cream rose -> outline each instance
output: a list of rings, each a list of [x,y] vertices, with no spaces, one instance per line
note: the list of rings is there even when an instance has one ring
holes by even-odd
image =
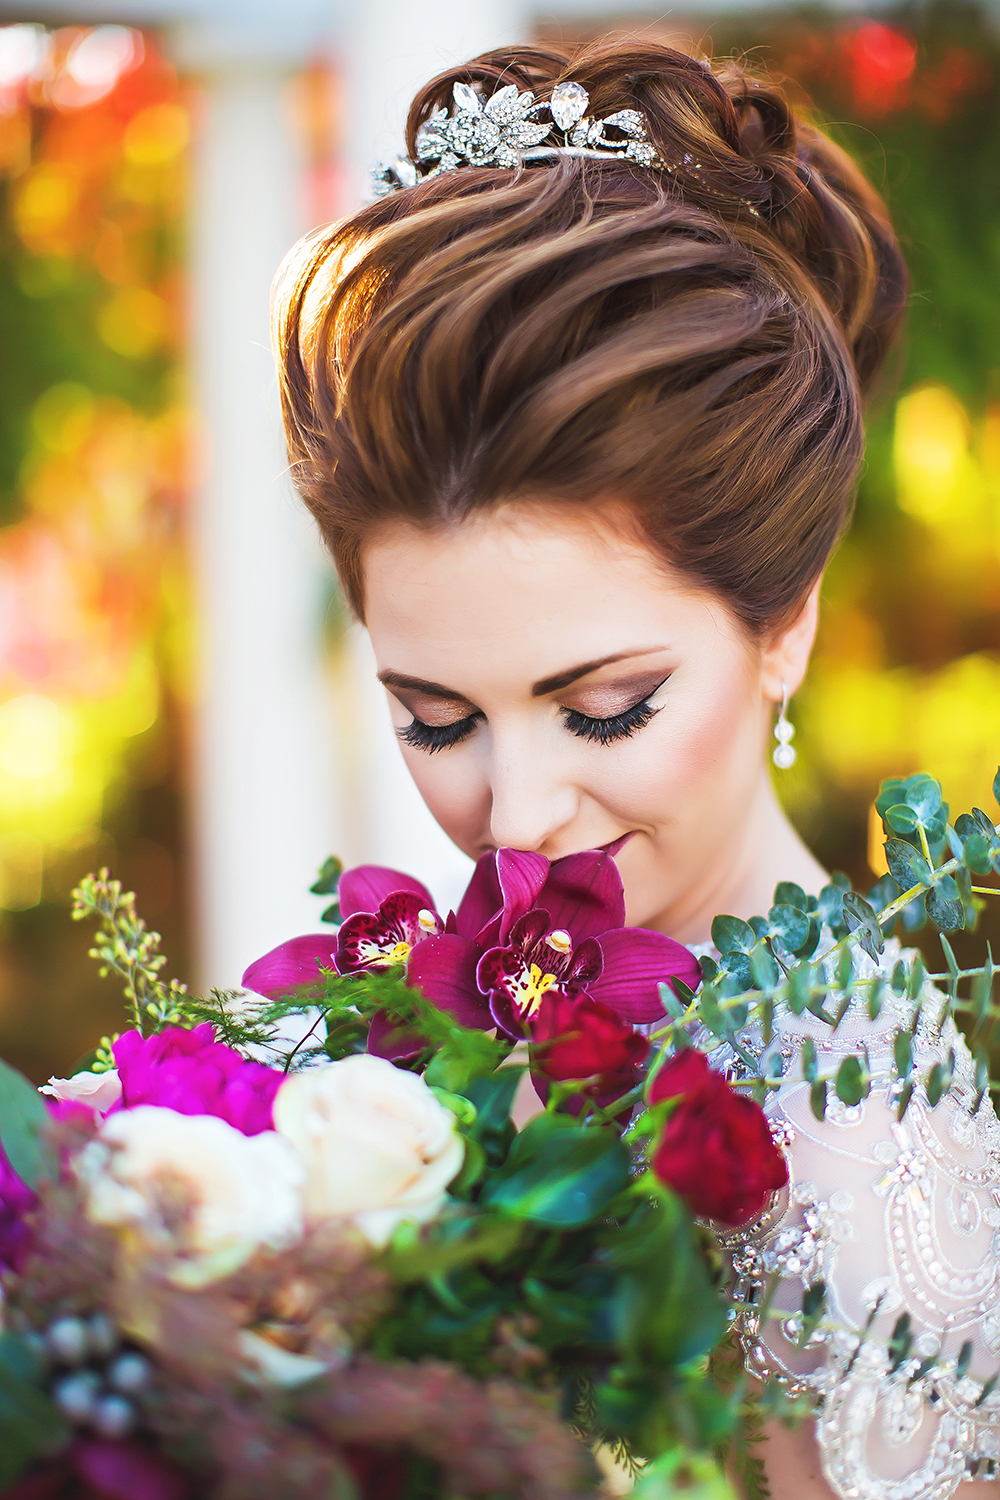
[[[274,1100],[274,1127],[296,1147],[308,1169],[304,1195],[306,1218],[313,1224],[337,1217],[352,1218],[372,1245],[384,1246],[401,1220],[425,1222],[434,1217],[445,1201],[447,1186],[461,1168],[465,1149],[451,1113],[443,1107],[422,1079],[372,1055],[358,1055],[292,1075],[283,1083]]]
[[[236,1270],[260,1247],[279,1249],[297,1241],[302,1232],[302,1185],[306,1174],[303,1163],[287,1140],[270,1131],[248,1136],[216,1116],[187,1116],[158,1106],[144,1105],[112,1115],[78,1159],[78,1172],[88,1188],[88,1213],[93,1222],[136,1229],[152,1251],[167,1255],[170,1278],[182,1285],[200,1286]]]
[[[51,1077],[46,1085],[41,1086],[39,1091],[60,1101],[79,1103],[102,1115],[106,1113],[122,1098],[122,1087],[117,1068],[100,1073],[82,1071],[66,1079]]]

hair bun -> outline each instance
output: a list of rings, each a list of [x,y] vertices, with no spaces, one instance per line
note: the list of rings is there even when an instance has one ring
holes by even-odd
[[[862,390],[870,389],[898,332],[907,299],[907,272],[883,202],[848,155],[795,109],[779,82],[730,58],[714,63],[658,43],[599,44],[576,53],[527,48],[497,50],[438,76],[416,98],[407,124],[408,149],[413,155],[417,130],[435,109],[448,104],[455,81],[476,84],[487,94],[511,82],[544,98],[558,82],[571,79],[587,88],[594,117],[605,117],[626,107],[641,110],[649,133],[684,200],[720,218],[759,255],[764,234],[779,248],[801,287],[818,296],[838,322],[851,351]]]

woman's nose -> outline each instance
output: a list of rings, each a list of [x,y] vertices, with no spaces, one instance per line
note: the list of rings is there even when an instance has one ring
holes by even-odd
[[[579,807],[579,792],[574,786],[558,776],[555,767],[545,767],[542,757],[525,746],[516,751],[510,748],[501,756],[495,756],[492,769],[490,827],[491,842],[496,846],[545,853],[553,840],[573,822]]]

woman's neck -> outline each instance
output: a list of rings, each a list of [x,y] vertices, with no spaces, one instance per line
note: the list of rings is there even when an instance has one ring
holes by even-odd
[[[700,880],[688,887],[674,904],[662,913],[655,926],[675,939],[689,944],[709,941],[712,919],[721,912],[748,919],[752,915],[766,913],[773,903],[775,886],[782,880],[797,882],[809,894],[817,894],[829,877],[793,827],[777,799],[768,772],[763,772],[752,804],[735,841],[726,852],[726,858],[715,863]]]

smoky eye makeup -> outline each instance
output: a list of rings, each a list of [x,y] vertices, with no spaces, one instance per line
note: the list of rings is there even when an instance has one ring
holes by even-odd
[[[652,706],[648,700],[665,684],[669,676],[660,677],[658,673],[585,690],[578,696],[586,702],[590,712],[566,705],[561,706],[560,711],[567,729],[576,736],[597,744],[606,745],[631,737],[645,727],[662,708]],[[625,707],[615,707],[624,701]]]

